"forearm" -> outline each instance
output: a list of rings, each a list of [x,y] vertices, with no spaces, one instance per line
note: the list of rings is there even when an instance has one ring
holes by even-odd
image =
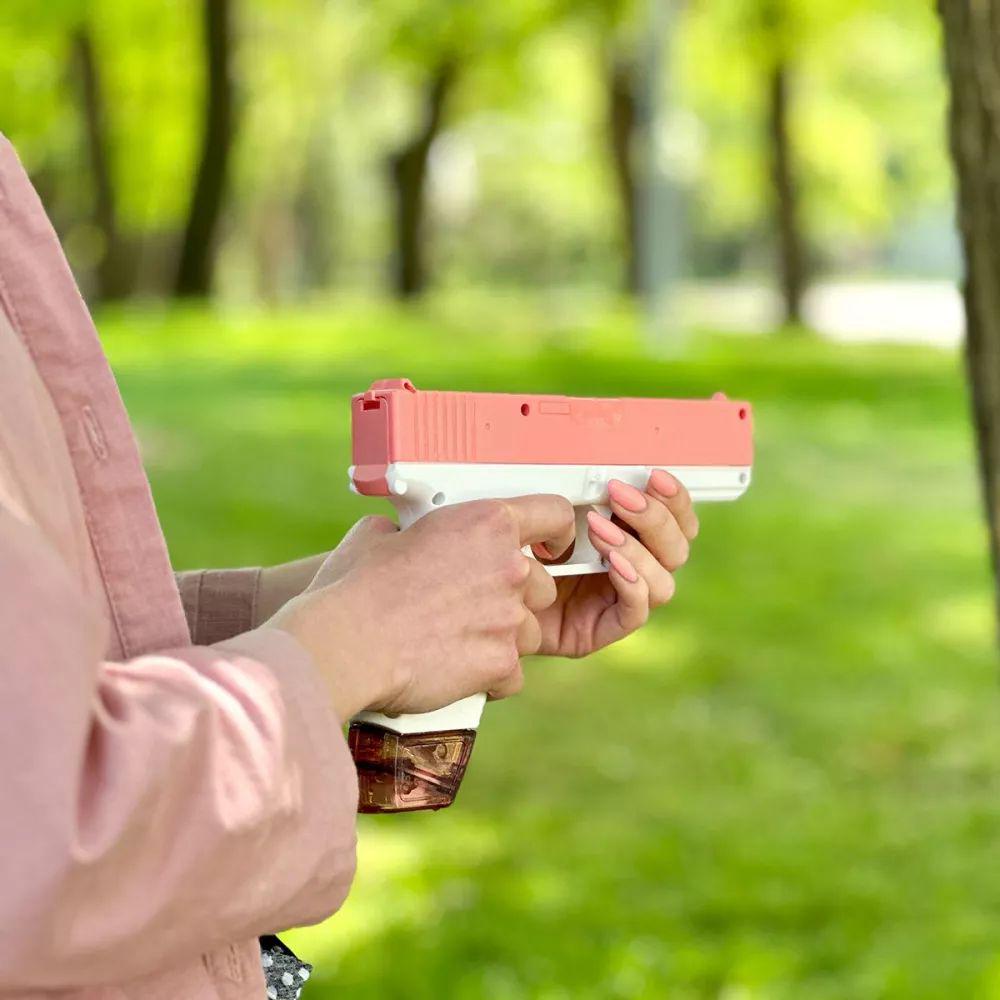
[[[313,580],[327,556],[327,552],[266,568],[261,571],[254,610],[255,618],[252,624],[256,627],[271,619],[278,609],[305,590]]]
[[[297,640],[276,629],[260,628],[213,648],[196,646],[157,652],[124,662],[104,662],[105,625],[50,546],[30,527],[0,512],[0,632],[5,640],[0,663],[6,697],[0,707],[0,756],[5,762],[4,802],[31,802],[30,810],[0,810],[0,928],[0,980],[8,990],[84,985],[152,971],[180,953],[320,918],[341,903],[353,875],[356,777],[337,716],[313,658]]]
[[[26,785],[11,789],[11,801],[33,801],[32,837],[0,820],[4,848],[0,924],[11,932],[0,936],[0,972],[7,987],[57,988],[103,982],[111,977],[141,975],[167,964],[172,956],[322,918],[334,911],[345,898],[354,872],[356,778],[345,743],[309,659],[288,635],[264,629],[214,649],[192,647],[98,667],[94,710],[81,703],[77,729],[86,739],[59,743],[66,773],[57,776],[42,763],[17,763],[22,755],[52,762],[54,735],[46,733],[44,751],[14,725],[17,748],[0,736],[0,745]]]

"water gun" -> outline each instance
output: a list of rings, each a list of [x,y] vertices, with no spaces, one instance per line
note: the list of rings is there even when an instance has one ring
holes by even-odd
[[[606,484],[614,478],[644,490],[652,469],[663,468],[679,478],[695,501],[733,501],[746,491],[751,477],[752,435],[750,406],[719,393],[705,400],[576,397],[417,390],[408,379],[376,380],[368,391],[353,396],[351,489],[362,495],[388,498],[395,505],[402,530],[437,507],[483,498],[509,498],[530,494],[558,494],[576,507],[576,540],[569,559],[544,567],[554,576],[608,571],[589,540],[586,515],[592,508],[610,517]],[[392,716],[363,711],[350,722],[349,743],[359,774],[359,812],[396,812],[443,808],[453,802],[470,757],[486,696],[480,693],[430,713]]]

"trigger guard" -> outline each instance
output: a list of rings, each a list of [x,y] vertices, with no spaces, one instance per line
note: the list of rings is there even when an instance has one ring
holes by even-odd
[[[607,572],[607,567],[600,555],[589,541],[587,515],[592,509],[609,520],[612,514],[610,507],[604,504],[587,504],[576,506],[576,531],[573,545],[568,552],[557,560],[549,562],[539,558],[532,545],[524,546],[521,551],[527,556],[539,562],[553,577],[590,574]]]

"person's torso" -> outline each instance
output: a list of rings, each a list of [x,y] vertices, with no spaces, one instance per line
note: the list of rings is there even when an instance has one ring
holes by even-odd
[[[10,144],[0,134],[0,504],[40,530],[95,607],[94,626],[102,629],[107,658],[115,660],[189,644],[188,630],[160,528],[127,417],[89,317],[40,203]],[[60,1000],[258,1000],[263,990],[257,942],[252,940],[219,948],[206,955],[178,956],[176,966],[133,982],[59,993]],[[50,993],[21,994],[22,1000],[40,1000]],[[11,996],[0,982],[0,998]]]

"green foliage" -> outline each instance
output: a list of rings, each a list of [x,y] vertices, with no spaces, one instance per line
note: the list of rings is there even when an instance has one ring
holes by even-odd
[[[201,141],[202,95],[204,83],[199,6],[195,0],[183,3],[167,2],[124,3],[119,0],[90,0],[89,19],[100,59],[100,70],[107,99],[118,207],[124,226],[132,231],[161,230],[179,226],[188,208],[197,156]]]
[[[43,163],[71,160],[73,153],[72,142],[76,130],[63,86],[68,46],[68,27],[80,20],[84,4],[75,0],[62,0],[40,5],[29,0],[9,0],[4,9],[4,43],[0,52],[0,81],[5,97],[0,129],[17,142],[21,156],[30,169],[38,169]]]
[[[387,252],[385,159],[418,120],[421,83],[435,64],[453,56],[462,66],[443,134],[431,162],[435,252],[446,282],[614,284],[618,270],[616,195],[607,162],[604,73],[607,48],[642,45],[646,4],[631,0],[513,0],[507,3],[417,0],[241,0],[237,6],[241,110],[233,193],[227,220],[222,290],[228,298],[291,293],[302,268],[301,207],[304,189],[313,193],[315,224],[331,233],[340,283],[356,287],[378,278]],[[769,195],[763,127],[765,70],[778,45],[794,63],[793,121],[809,231],[822,254],[842,268],[879,262],[882,243],[915,218],[945,214],[949,193],[937,31],[930,6],[899,0],[700,0],[681,9],[676,42],[675,107],[665,137],[688,199],[689,253],[697,268],[726,271],[758,265]],[[38,182],[77,263],[86,269],[91,189],[67,38],[77,24],[89,24],[101,62],[119,214],[126,231],[155,234],[145,263],[164,258],[187,205],[203,119],[199,5],[195,0],[11,0],[5,6],[5,44],[0,50],[0,83],[5,95],[0,127],[12,138]]]
[[[423,69],[443,58],[474,61],[485,55],[510,52],[532,34],[547,27],[552,17],[553,0],[515,0],[502,4],[485,4],[470,0],[382,0],[373,9],[373,29],[384,38],[387,51]]]
[[[701,337],[685,357],[657,361],[637,353],[628,320],[555,311],[552,304],[486,297],[403,314],[366,306],[289,314],[119,313],[101,324],[146,456],[173,557],[178,566],[244,564],[289,558],[333,545],[352,520],[379,506],[347,493],[348,396],[378,377],[406,374],[425,387],[619,394],[704,394],[722,388],[754,401],[758,450],[753,487],[739,504],[702,508],[703,529],[674,601],[640,634],[586,662],[536,662],[521,698],[489,707],[462,794],[451,811],[362,821],[358,886],[341,914],[292,940],[318,966],[313,995],[417,1000],[671,998],[779,1000],[918,1000],[997,995],[1000,980],[995,918],[999,907],[996,690],[990,590],[961,375],[955,356],[923,349],[840,347],[785,339]]]
[[[761,229],[767,212],[767,151],[764,120],[767,68],[779,55],[790,62],[793,78],[793,126],[807,226],[815,242],[839,264],[850,260],[860,245],[886,238],[901,221],[948,204],[949,189],[944,130],[945,88],[940,66],[938,27],[930,6],[898,0],[773,0],[717,0],[693,5],[681,31],[679,81],[701,126],[702,146],[697,193],[707,233],[741,239]]]

